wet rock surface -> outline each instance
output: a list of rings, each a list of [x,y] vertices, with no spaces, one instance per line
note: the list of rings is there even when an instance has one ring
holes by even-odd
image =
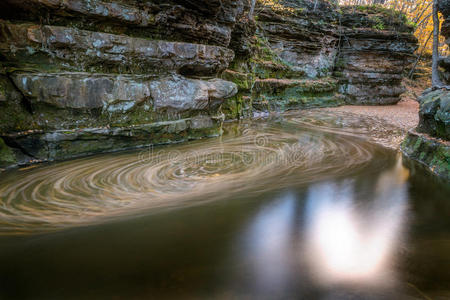
[[[432,137],[426,134],[415,132],[417,131],[411,130],[402,145],[402,152],[408,157],[423,164],[433,173],[447,180],[450,180],[450,142]]]
[[[120,127],[93,127],[78,129],[31,131],[7,134],[2,137],[8,144],[12,144],[24,154],[36,162],[59,160],[99,153],[146,147],[150,147],[156,144],[164,144],[175,143],[208,137],[214,137],[220,134],[219,129],[223,120],[221,116],[213,117],[206,115],[198,115],[191,118],[179,119],[174,121],[156,122]],[[26,163],[26,161],[19,162],[13,152],[13,160],[9,163]],[[5,149],[1,149],[2,157],[9,157]],[[10,151],[14,150],[6,147]]]

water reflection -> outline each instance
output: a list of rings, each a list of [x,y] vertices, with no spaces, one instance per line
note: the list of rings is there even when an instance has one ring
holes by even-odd
[[[280,293],[293,283],[294,278],[301,282],[324,287],[349,284],[354,286],[391,287],[396,284],[395,257],[402,245],[407,216],[408,185],[407,187],[408,171],[402,166],[400,156],[394,167],[381,173],[371,184],[372,195],[358,192],[358,183],[353,179],[329,181],[318,183],[310,186],[304,196],[288,192],[262,209],[248,224],[241,238],[244,245],[240,254],[240,260],[251,265],[251,274],[246,278],[255,289],[266,293]],[[306,279],[297,276],[310,276]]]
[[[295,195],[291,193],[287,193],[277,200],[263,208],[248,225],[239,244],[243,244],[242,259],[250,265],[251,278],[252,282],[247,283],[254,291],[259,291],[263,294],[283,291],[289,283],[292,273],[291,267],[293,263],[292,258],[296,256],[294,254],[295,248],[296,222],[297,217],[296,212],[296,200]]]
[[[279,181],[261,181],[265,186],[264,193],[243,193],[238,197],[191,207],[186,207],[118,221],[38,235],[14,236],[0,236],[0,298],[11,299],[187,299],[442,299],[448,296],[450,239],[448,198],[450,192],[444,185],[428,180],[422,182],[416,173],[406,182],[408,174],[392,152],[386,153],[373,151],[374,159],[361,171],[319,180],[311,184],[305,184],[305,174],[302,169],[291,173],[282,183],[288,182],[290,186],[279,185]],[[249,191],[260,190],[260,185],[252,185]]]
[[[0,179],[0,234],[25,234],[62,229],[76,226],[97,224],[140,214],[145,211],[178,207],[228,199],[236,195],[249,193],[253,190],[259,193],[294,184],[306,184],[355,172],[369,164],[378,150],[363,137],[349,130],[343,131],[332,126],[318,125],[303,120],[305,116],[301,114],[274,122],[257,122],[229,125],[229,133],[218,139],[213,139],[180,145],[175,145],[142,151],[103,155],[68,161],[32,169],[9,172]],[[290,175],[301,171],[302,176],[296,178]]]

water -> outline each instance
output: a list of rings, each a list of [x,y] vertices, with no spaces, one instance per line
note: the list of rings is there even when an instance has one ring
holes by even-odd
[[[401,133],[375,121],[352,116],[309,111],[288,114],[268,120],[226,125],[224,137],[178,145],[96,156],[3,173],[0,182],[0,299],[99,299],[198,298],[231,299],[450,299],[450,185],[431,176],[419,166],[402,160],[396,152],[380,145],[389,146]]]

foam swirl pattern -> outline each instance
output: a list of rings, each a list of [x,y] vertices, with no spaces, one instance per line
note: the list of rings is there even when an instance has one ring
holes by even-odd
[[[225,135],[220,138],[130,152],[101,155],[4,173],[0,181],[0,233],[5,234],[32,233],[103,222],[116,218],[150,212],[156,209],[191,205],[231,197],[235,194],[256,191],[261,192],[290,185],[307,183],[352,173],[369,162],[377,148],[364,136],[365,131],[360,128],[338,126],[332,116],[310,112],[293,114],[267,121],[225,125]]]

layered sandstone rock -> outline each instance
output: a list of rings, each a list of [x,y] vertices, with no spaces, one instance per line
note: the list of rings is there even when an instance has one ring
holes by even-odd
[[[257,6],[258,16],[257,21],[258,29],[253,40],[245,39],[246,45],[253,42],[251,60],[238,52],[231,66],[221,77],[234,82],[241,88],[239,94],[226,102],[225,111],[230,118],[234,118],[248,115],[250,110],[277,111],[349,104],[395,104],[400,100],[399,96],[404,92],[401,82],[403,78],[403,72],[414,59],[413,54],[417,46],[417,41],[413,34],[413,28],[407,25],[407,20],[402,14],[377,7],[345,7],[341,10],[331,2],[306,0],[307,1],[281,0],[275,5],[270,4]]]
[[[144,103],[152,106],[155,112],[167,111],[178,113],[189,111],[216,109],[222,100],[235,94],[237,90],[235,84],[220,79],[202,80],[188,79],[178,75],[169,76],[152,80],[150,76],[82,73],[14,73],[12,77],[15,85],[33,107],[38,104],[43,103],[51,105],[57,108],[82,109],[101,109],[108,112],[119,110],[126,112],[131,110]]]
[[[337,49],[336,45],[339,38],[337,31],[337,12],[328,1],[306,1],[282,0],[275,5],[259,3],[256,8],[258,28],[255,32],[253,39],[244,39],[244,43],[252,52],[250,59],[237,51],[236,57],[228,71],[223,74],[223,78],[235,82],[239,88],[239,95],[227,101],[223,111],[231,118],[251,115],[253,111],[283,111],[289,109],[299,109],[326,106],[334,106],[342,104],[342,98],[336,96],[337,82],[330,77],[332,73]],[[251,30],[251,26],[247,26],[247,32]]]
[[[262,7],[258,17],[258,23],[262,29],[262,33],[267,40],[267,44],[275,54],[294,70],[302,73],[307,77],[311,78],[322,77],[331,75],[334,65],[335,56],[337,52],[336,45],[338,41],[337,26],[338,14],[328,1],[304,1],[284,0],[276,7],[266,6]]]
[[[101,1],[97,0],[5,0],[0,5],[0,63],[0,134],[4,146],[16,159],[54,160],[100,152],[139,147],[155,144],[175,142],[220,134],[223,118],[219,109],[224,100],[237,93],[236,84],[215,78],[233,60],[234,52],[227,48],[231,38],[231,31],[243,4],[239,1],[149,1],[144,3],[130,0]]]
[[[403,71],[414,61],[413,54],[417,46],[417,40],[412,33],[414,29],[406,25],[406,20],[402,15],[376,7],[344,7],[341,19],[341,37],[334,75],[340,80],[340,92],[346,96],[346,102],[352,104],[395,104],[400,100],[399,96],[405,91],[401,84]]]
[[[4,21],[0,21],[0,31],[4,33],[0,38],[0,50],[7,61],[3,65],[7,67],[14,67],[19,68],[26,65],[29,69],[33,65],[36,69],[49,68],[76,71],[101,71],[105,72],[158,74],[172,72],[206,75],[216,74],[226,68],[233,58],[233,51],[224,47],[206,45],[143,39],[125,36],[58,26],[40,26],[32,24],[14,24]]]
[[[231,38],[231,33],[237,16],[243,8],[243,2],[231,0],[200,0],[196,1],[176,0],[155,0],[149,1],[127,0],[12,0],[2,0],[0,4],[0,19],[30,20],[37,23],[43,19],[50,25],[65,25],[69,24],[78,28],[106,32],[118,32],[133,36],[137,35],[148,38],[178,40],[200,43],[228,46]]]

